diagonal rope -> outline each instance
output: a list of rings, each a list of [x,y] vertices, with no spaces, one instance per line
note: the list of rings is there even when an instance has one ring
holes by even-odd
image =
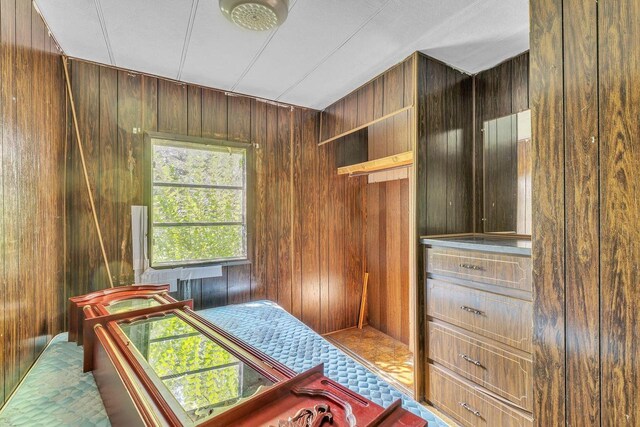
[[[88,194],[93,218],[100,245],[101,250],[105,266],[109,281],[110,287],[114,289],[114,285],[104,244],[100,226],[98,220],[94,201],[88,174],[81,137],[79,130],[74,100],[71,88],[71,85],[68,72],[68,61],[66,56],[62,56],[64,70],[67,90],[70,102],[75,131],[77,139],[79,152],[83,171],[84,178]]]

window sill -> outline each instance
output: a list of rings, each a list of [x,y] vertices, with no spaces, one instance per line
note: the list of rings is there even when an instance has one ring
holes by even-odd
[[[224,261],[217,261],[205,262],[191,263],[164,265],[151,265],[150,268],[157,270],[168,270],[182,268],[186,269],[190,268],[211,267],[217,266],[226,267],[244,265],[249,265],[253,263],[247,258],[244,259],[236,259]]]

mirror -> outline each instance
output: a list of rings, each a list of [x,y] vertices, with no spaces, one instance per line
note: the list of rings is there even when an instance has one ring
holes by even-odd
[[[214,414],[218,414],[227,410],[245,399],[262,392],[274,383],[228,350],[196,329],[180,317],[173,315],[162,316],[127,323],[119,323],[120,328],[129,340],[129,342],[143,361],[143,366],[147,371],[155,373],[170,394],[179,404],[192,421],[197,422]]]
[[[483,122],[483,186],[484,190],[483,219],[485,233],[501,233],[527,235],[531,234],[531,111],[527,110],[522,112]]]

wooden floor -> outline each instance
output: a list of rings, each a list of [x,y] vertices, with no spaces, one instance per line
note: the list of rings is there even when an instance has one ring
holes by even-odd
[[[362,330],[354,328],[347,329],[326,335],[325,338],[383,378],[391,384],[413,397],[414,370],[413,363],[413,355],[408,346],[369,326],[365,326]]]
[[[414,375],[413,354],[407,345],[369,326],[365,326],[362,330],[355,328],[351,328],[324,335],[326,339],[382,378],[390,384],[406,394],[413,397]],[[423,402],[422,404],[451,426],[458,426],[455,422],[434,407]]]

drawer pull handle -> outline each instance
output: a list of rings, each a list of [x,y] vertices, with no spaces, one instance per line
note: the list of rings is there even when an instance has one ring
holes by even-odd
[[[464,402],[459,402],[460,407],[461,406],[468,411],[475,415],[479,417],[481,416],[480,412],[472,408],[471,406]]]
[[[460,353],[459,356],[460,357],[468,362],[480,367],[482,366],[481,362],[480,362],[477,360],[470,358],[468,355]]]
[[[472,264],[461,263],[459,266],[466,269],[480,271],[484,271],[484,268],[481,266],[476,265]]]
[[[481,311],[467,306],[462,305],[464,306],[460,306],[460,309],[476,315],[481,315],[485,314]]]

